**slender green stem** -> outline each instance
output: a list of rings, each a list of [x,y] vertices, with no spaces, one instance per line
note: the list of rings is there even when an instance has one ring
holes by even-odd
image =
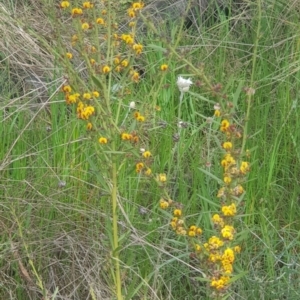
[[[115,281],[117,298],[118,300],[122,300],[123,299],[122,295],[120,270],[119,255],[119,251],[118,247],[119,247],[118,225],[118,221],[117,200],[117,168],[116,163],[114,157],[112,160],[112,189],[111,193],[112,207],[113,230],[113,255],[115,266]],[[113,142],[113,152],[115,149],[115,145]]]

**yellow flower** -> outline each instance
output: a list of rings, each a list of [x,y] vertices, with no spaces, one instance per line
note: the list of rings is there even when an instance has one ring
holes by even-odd
[[[221,276],[221,278],[218,278],[220,279],[214,277],[211,281],[211,282],[210,286],[215,288],[217,290],[221,290],[225,288],[228,283],[230,278],[227,276]]]
[[[150,176],[152,174],[152,170],[149,168],[147,168],[146,172],[145,170],[145,175]]]
[[[224,119],[226,120],[222,120],[220,129],[222,132],[226,132],[229,128],[230,124],[228,120]]]
[[[68,95],[66,98],[67,105],[68,104],[72,104],[76,103],[79,97],[78,98],[76,94],[70,94],[72,95]]]
[[[119,57],[115,57],[113,60],[113,62],[116,66],[117,65],[120,63],[120,58]]]
[[[127,67],[129,63],[128,60],[124,59],[125,60],[122,60],[121,64],[123,67]]]
[[[230,263],[233,263],[235,258],[234,253],[234,252],[231,248],[227,248],[224,252],[224,254],[222,256],[222,260],[226,261],[224,260],[226,260]]]
[[[241,173],[244,174],[245,174],[250,171],[250,167],[248,162],[244,162],[244,160],[241,164],[240,169]]]
[[[160,199],[160,208],[165,209],[169,207],[169,203],[165,200],[164,199]],[[175,229],[176,227],[176,221],[175,223]],[[172,224],[171,225],[173,228]]]
[[[216,236],[212,236],[209,240],[207,245],[208,249],[213,250],[219,249],[219,248],[223,246],[224,242],[217,237]]]
[[[124,131],[121,135],[121,139],[124,140],[131,140],[131,137],[133,137],[129,134],[125,132]]]
[[[99,141],[100,144],[107,144],[108,141],[107,138],[103,137],[100,137],[98,141]]]
[[[192,225],[189,227],[190,232],[191,231],[196,231],[197,227],[198,226]]]
[[[239,254],[241,251],[241,247],[239,246],[235,246],[234,248],[234,252]]]
[[[219,214],[214,214],[216,215],[213,215],[212,219],[213,223],[220,226],[221,227],[225,226],[224,225],[224,221],[222,217],[221,218]]]
[[[93,8],[94,5],[92,5],[94,4],[88,1],[87,2],[83,2],[83,8],[87,9],[92,8]]]
[[[133,9],[137,11],[137,10],[141,10],[144,6],[145,5],[141,2],[136,2],[132,3],[132,9]]]
[[[98,98],[100,95],[98,91],[94,91],[92,92],[93,96],[93,97]]]
[[[167,177],[165,173],[162,173],[158,175],[157,178],[159,182],[166,182],[167,181]]]
[[[166,64],[162,64],[160,67],[161,71],[166,71],[168,69],[168,65]]]
[[[180,209],[176,209],[173,211],[173,215],[176,217],[180,217],[182,215],[182,211]]]
[[[136,164],[136,172],[139,173],[141,172],[144,167],[144,164],[141,162],[140,162]]]
[[[83,95],[83,99],[90,100],[92,96],[91,95],[90,93],[84,93]]]
[[[111,68],[109,66],[105,65],[104,67],[103,65],[102,71],[105,75],[106,74],[110,72]]]
[[[233,203],[228,206],[223,206],[222,208],[222,212],[224,216],[234,216],[236,213],[236,205]]]
[[[104,19],[102,18],[97,18],[96,21],[96,23],[100,25],[104,25],[105,23]]]
[[[139,122],[144,122],[145,121],[145,117],[141,115],[140,115],[135,119]]]
[[[214,263],[220,260],[221,258],[222,257],[218,254],[216,253],[212,253],[209,255],[209,259],[208,257],[209,261],[210,261]]]
[[[219,117],[221,114],[220,110],[215,110],[214,115],[215,117]]]
[[[95,59],[91,58],[90,61],[91,65],[94,65],[96,63]]]
[[[225,184],[230,184],[232,180],[232,178],[228,176],[224,176],[224,179],[223,180]]]
[[[131,18],[135,18],[136,16],[134,9],[131,8],[130,7],[127,11],[129,17]]]
[[[71,92],[71,88],[70,85],[65,85],[62,87],[62,91],[66,93],[70,93]]]
[[[81,8],[73,8],[72,11],[72,16],[81,15],[83,14],[83,12]]]
[[[95,111],[95,108],[92,106],[83,106],[85,105],[81,103],[83,102],[79,103],[81,105],[79,106],[78,104],[77,110],[78,114],[78,118],[81,119],[86,120],[90,119],[88,118],[93,115]]]
[[[116,66],[114,70],[119,73],[120,73],[122,69],[121,66]]]
[[[73,58],[73,54],[69,52],[68,53],[67,51],[66,56],[68,59],[72,59]]]
[[[83,30],[88,30],[90,27],[89,23],[85,22],[81,25],[81,26]]]
[[[222,260],[222,266],[223,270],[226,275],[230,275],[233,271],[233,268],[232,263],[231,263],[227,260]]]
[[[134,44],[132,47],[134,51],[135,49],[136,54],[140,54],[142,52],[143,46],[144,45],[138,44]]]
[[[148,158],[151,156],[151,152],[150,151],[147,151],[143,152],[142,156],[143,154],[143,157]]]
[[[121,38],[124,42],[125,41],[126,44],[133,44],[134,40],[131,34],[122,34]]]
[[[195,247],[194,245],[196,252],[200,252],[201,250],[201,246],[199,244],[195,244]]]
[[[97,48],[94,46],[91,47],[91,52],[94,53],[98,52],[97,51]]]
[[[229,225],[225,225],[223,229],[221,231],[222,236],[224,239],[233,240],[234,236],[234,231],[235,233],[234,227]]]
[[[196,235],[196,232],[191,230],[188,231],[188,236],[193,237],[197,236]]]
[[[203,232],[203,230],[201,228],[197,227],[196,232],[197,235],[201,235]]]
[[[93,125],[92,124],[90,121],[88,124],[87,122],[87,127],[86,125],[87,130],[92,130]]]
[[[129,25],[129,27],[134,27],[136,23],[135,22],[131,22],[127,25]]]
[[[229,150],[232,149],[232,143],[230,142],[224,142],[222,146],[225,150]]]
[[[218,192],[217,197],[220,198],[225,196],[225,187],[221,187],[223,188],[220,188]]]
[[[140,77],[139,73],[135,71],[132,73],[132,75],[131,79],[135,82],[137,83],[139,81]]]
[[[71,4],[67,1],[63,1],[60,3],[60,7],[64,9],[69,7],[70,5]]]

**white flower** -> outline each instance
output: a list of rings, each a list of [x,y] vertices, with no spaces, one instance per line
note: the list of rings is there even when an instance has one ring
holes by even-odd
[[[179,76],[177,80],[177,85],[180,91],[182,92],[186,92],[188,91],[191,84],[193,84],[193,83],[190,78],[186,79],[185,79],[180,76]]]
[[[130,109],[134,109],[135,107],[135,103],[133,100],[131,103],[130,101],[129,107]]]

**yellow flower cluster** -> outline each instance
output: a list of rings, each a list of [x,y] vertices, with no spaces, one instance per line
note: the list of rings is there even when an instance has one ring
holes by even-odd
[[[145,5],[141,2],[134,2],[130,8],[129,8],[127,12],[129,17],[131,18],[135,18],[137,14],[144,6]]]
[[[167,209],[168,208],[170,204],[169,201],[164,200],[166,199],[161,198],[160,201],[159,205],[161,209]]]
[[[203,231],[202,230],[202,229],[194,225],[191,225],[189,228],[188,232],[188,236],[193,237],[201,235]]]
[[[187,233],[186,229],[185,228],[185,224],[183,219],[181,218],[180,218],[182,213],[180,209],[175,209],[173,213],[174,216],[171,221],[170,224],[172,228],[176,233],[176,234],[185,236]]]
[[[121,139],[125,141],[129,141],[135,143],[136,143],[140,140],[139,139],[135,132],[131,133],[123,132],[121,135]]]
[[[77,106],[77,117],[80,119],[84,120],[88,120],[95,112],[95,108],[93,106],[84,104],[82,101],[80,101]]]
[[[228,276],[221,276],[220,278],[214,277],[212,278],[210,286],[216,289],[217,290],[222,290],[227,286],[230,279],[230,277]]]
[[[135,54],[141,54],[141,53],[143,49],[143,45],[139,44],[135,44],[132,46],[133,50],[137,53]]]
[[[145,117],[138,112],[135,112],[134,114],[134,118],[139,122],[144,122],[145,121]]]
[[[222,208],[222,212],[224,216],[228,216],[233,217],[236,213],[237,210],[236,207],[235,203],[231,203],[231,204],[227,206],[223,206]]]
[[[233,240],[235,232],[235,230],[233,226],[230,225],[226,225],[222,228],[221,233],[223,238],[229,240]]]
[[[216,215],[213,215],[212,220],[214,224],[221,227],[221,228],[224,227],[224,221],[222,217],[218,214],[214,214]]]

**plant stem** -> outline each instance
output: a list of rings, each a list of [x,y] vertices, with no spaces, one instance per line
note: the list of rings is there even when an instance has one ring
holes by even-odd
[[[118,231],[118,222],[117,201],[117,169],[115,160],[113,157],[112,168],[112,189],[111,193],[112,207],[113,230],[113,249],[112,253],[115,265],[115,281],[117,298],[118,300],[122,300],[123,299],[122,295],[121,284],[120,267],[119,260],[119,248],[118,250],[119,245],[118,240],[119,240]],[[115,145],[113,142],[113,152],[115,148]]]

